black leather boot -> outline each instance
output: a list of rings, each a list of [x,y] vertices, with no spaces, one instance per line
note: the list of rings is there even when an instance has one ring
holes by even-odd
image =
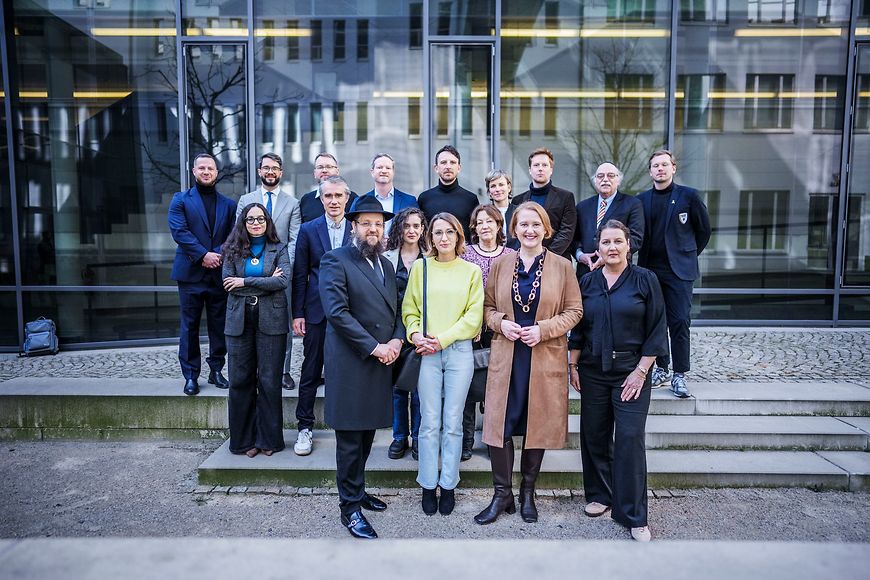
[[[474,443],[476,415],[476,403],[470,401],[466,401],[463,413],[463,440],[461,456],[461,461],[466,461],[472,457],[472,450]]]
[[[523,521],[530,523],[538,522],[538,514],[535,502],[535,485],[541,466],[545,450],[541,449],[523,449],[521,456],[521,469],[522,479],[519,496],[520,506],[520,513]]]
[[[481,525],[485,525],[495,522],[502,512],[510,514],[515,513],[516,508],[512,491],[512,477],[514,458],[514,448],[512,439],[508,439],[501,448],[490,446],[489,450],[493,476],[494,494],[490,504],[482,511],[474,517],[475,522]]]

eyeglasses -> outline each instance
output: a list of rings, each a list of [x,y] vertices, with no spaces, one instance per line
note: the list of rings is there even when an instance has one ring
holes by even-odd
[[[266,223],[267,220],[265,216],[257,216],[255,217],[249,217],[245,218],[245,222],[248,224],[262,224]]]
[[[330,164],[331,165],[316,165],[314,169],[317,171],[330,170],[338,169],[336,168],[339,166]]]
[[[607,177],[607,179],[612,181],[618,177],[619,177],[619,174],[615,173],[600,173],[595,175],[595,178],[600,181]]]
[[[445,230],[436,230],[432,232],[433,238],[454,237],[457,235],[457,231],[453,229],[449,229]]]
[[[369,229],[373,227],[377,229],[384,229],[384,222],[375,222],[365,221],[363,222],[356,222],[361,228],[365,229]]]
[[[276,174],[282,171],[282,168],[277,166],[261,166],[260,168],[265,174],[274,173]]]

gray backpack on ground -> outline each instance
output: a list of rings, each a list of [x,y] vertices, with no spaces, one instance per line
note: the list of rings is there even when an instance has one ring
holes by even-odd
[[[25,335],[24,348],[21,356],[36,356],[48,354],[57,354],[59,348],[55,324],[53,320],[40,317],[40,318],[25,325]]]

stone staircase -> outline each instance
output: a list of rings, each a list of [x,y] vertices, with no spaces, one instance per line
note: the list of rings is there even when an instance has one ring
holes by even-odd
[[[824,489],[870,490],[870,388],[846,382],[752,383],[692,383],[693,398],[682,400],[674,399],[667,389],[654,390],[647,428],[647,443],[650,487],[658,488],[702,486],[794,486]],[[199,397],[184,397],[178,379],[17,378],[0,383],[0,437],[7,439],[52,439],[63,438],[120,440],[148,438],[226,438],[226,392],[205,384]],[[308,457],[297,457],[292,451],[296,391],[283,393],[287,450],[267,458],[231,455],[226,442],[198,468],[199,483],[210,485],[282,485],[302,487],[334,487],[334,439],[324,425],[315,433],[315,451]],[[569,436],[566,448],[546,454],[540,478],[541,489],[578,489],[582,487],[579,449],[579,394],[569,392]],[[367,480],[372,486],[393,487],[415,486],[416,464],[408,454],[403,460],[388,460],[386,450],[392,438],[389,430],[380,430],[377,435],[368,466]],[[490,486],[489,464],[484,446],[477,441],[473,458],[461,465],[462,486]],[[322,417],[322,387],[316,405],[316,417]]]

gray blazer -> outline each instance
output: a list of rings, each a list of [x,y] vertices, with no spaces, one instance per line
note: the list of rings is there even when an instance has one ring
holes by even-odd
[[[294,260],[296,239],[302,222],[301,217],[301,210],[298,200],[290,194],[279,190],[273,203],[272,219],[275,225],[279,239],[287,245],[291,268]],[[236,214],[236,222],[244,207],[251,203],[262,203],[262,188],[242,195],[238,203]]]
[[[288,284],[292,270],[285,244],[267,243],[262,259],[264,277],[244,277],[245,263],[246,259],[238,259],[224,262],[222,272],[223,278],[232,277],[243,277],[245,282],[243,287],[232,290],[228,295],[225,328],[225,334],[229,336],[239,336],[243,334],[245,319],[245,297],[257,295],[259,308],[259,331],[265,334],[274,335],[287,334],[289,327],[288,305],[284,291]],[[282,275],[277,277],[271,275],[277,267],[282,269]]]

